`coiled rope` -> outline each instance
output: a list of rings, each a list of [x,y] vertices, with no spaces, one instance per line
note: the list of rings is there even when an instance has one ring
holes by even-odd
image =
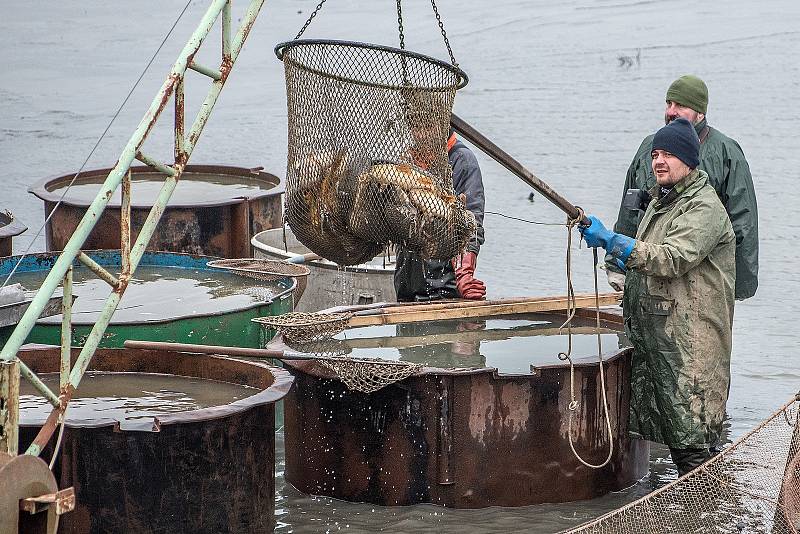
[[[566,267],[567,293],[567,320],[560,326],[560,330],[566,327],[568,336],[568,347],[566,352],[560,352],[557,357],[562,361],[568,361],[570,368],[570,393],[568,435],[570,447],[575,457],[585,466],[596,469],[606,466],[611,460],[614,448],[613,433],[607,399],[607,389],[605,380],[600,329],[599,291],[597,271],[598,263],[598,256],[597,249],[593,248],[595,308],[596,331],[602,396],[604,413],[609,440],[609,449],[607,458],[600,464],[595,465],[584,460],[577,451],[574,444],[573,429],[574,415],[579,407],[575,392],[574,364],[571,358],[572,348],[572,332],[571,323],[577,311],[575,296],[572,280],[572,230],[585,218],[585,213],[581,208],[576,206],[579,214],[573,219],[568,217],[566,224],[553,222],[533,221],[507,215],[499,212],[485,211],[484,213],[498,216],[530,224],[549,226],[566,226],[567,230]]]
[[[575,393],[574,365],[571,357],[572,347],[572,333],[571,322],[575,315],[577,310],[572,280],[572,260],[571,255],[572,231],[585,217],[584,211],[576,206],[578,214],[574,219],[568,218],[567,225],[566,275],[567,283],[567,318],[561,328],[567,327],[568,337],[568,351],[557,354],[560,360],[569,362],[570,372],[570,394],[568,430],[569,445],[575,457],[585,466],[596,469],[606,466],[612,458],[614,447],[613,436],[607,399],[606,387],[602,354],[602,345],[600,332],[599,299],[598,279],[597,274],[598,256],[597,249],[593,247],[595,307],[596,330],[600,376],[603,405],[609,442],[608,457],[600,464],[592,464],[583,459],[574,446],[573,429],[574,415],[579,406]]]

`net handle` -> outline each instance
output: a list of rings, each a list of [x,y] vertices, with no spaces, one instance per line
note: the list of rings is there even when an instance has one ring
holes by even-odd
[[[372,49],[396,54],[404,57],[417,59],[432,63],[456,75],[458,81],[455,87],[456,91],[468,85],[469,77],[460,67],[430,56],[416,52],[384,45],[373,44],[346,40],[320,39],[296,39],[279,43],[274,48],[275,55],[280,61],[284,61],[284,55],[287,50],[295,46],[314,45],[337,46]],[[305,65],[294,62],[299,68],[328,77],[356,84],[364,85],[363,82],[342,77],[335,76],[330,73],[311,68]],[[403,88],[399,85],[384,85],[371,83],[372,86],[395,90]],[[449,87],[423,89],[447,91]]]

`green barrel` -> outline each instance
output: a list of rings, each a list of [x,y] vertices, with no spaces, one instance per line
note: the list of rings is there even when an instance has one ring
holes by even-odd
[[[245,347],[262,347],[271,334],[250,319],[268,315],[278,315],[292,311],[295,280],[289,277],[267,282],[238,277],[223,270],[208,267],[206,263],[216,257],[164,252],[145,252],[134,278],[144,271],[160,274],[171,282],[165,287],[166,293],[155,295],[152,299],[171,303],[167,306],[150,303],[151,313],[137,313],[137,307],[147,308],[140,302],[126,306],[126,301],[138,287],[130,285],[118,309],[104,335],[99,347],[119,348],[128,339]],[[202,310],[203,302],[183,303],[187,290],[195,290],[197,286],[228,297],[226,281],[236,282],[238,291],[246,295],[252,285],[252,292],[262,295],[269,295],[227,305],[224,310],[216,311]],[[97,295],[83,293],[77,279],[75,289],[76,300],[73,316],[72,346],[83,346],[96,318],[89,312],[81,312],[79,308]],[[37,276],[44,277],[58,258],[58,253],[45,253],[25,256],[10,283],[36,280]],[[60,345],[61,325],[57,318],[41,318],[25,341],[31,343]],[[96,251],[87,253],[91,258],[116,276],[120,268],[120,255],[118,251]],[[4,279],[19,261],[19,257],[0,258],[0,278]],[[12,327],[0,328],[0,347],[12,332]],[[186,273],[188,282],[183,284],[181,273]]]

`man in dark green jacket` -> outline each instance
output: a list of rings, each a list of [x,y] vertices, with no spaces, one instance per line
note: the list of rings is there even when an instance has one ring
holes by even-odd
[[[634,238],[607,230],[599,220],[590,215],[591,225],[580,230],[589,247],[603,247],[614,261],[627,271],[623,303],[626,332],[634,348],[631,366],[631,396],[630,431],[642,438],[666,444],[682,476],[711,456],[710,449],[719,443],[729,389],[735,273],[735,237],[730,220],[706,173],[698,168],[699,140],[690,122],[679,117],[653,135],[651,151],[657,184],[650,192],[651,198]]]
[[[669,123],[677,118],[684,118],[693,124],[700,140],[699,169],[707,173],[710,185],[714,188],[729,216],[736,238],[736,275],[735,298],[740,301],[755,295],[758,283],[758,221],[756,197],[748,163],[738,143],[707,124],[706,115],[708,100],[707,87],[702,80],[694,76],[687,75],[679,78],[670,86],[666,94],[665,123]],[[628,170],[623,191],[623,199],[629,190],[634,189],[646,192],[657,183],[652,167],[651,149],[653,134],[643,140]],[[631,237],[635,236],[645,205],[628,207],[629,203],[622,201],[614,231]],[[624,283],[624,271],[607,255],[606,262],[609,285],[620,291]]]

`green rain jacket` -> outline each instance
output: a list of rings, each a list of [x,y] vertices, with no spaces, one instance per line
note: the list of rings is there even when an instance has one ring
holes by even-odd
[[[758,284],[758,218],[756,197],[748,163],[738,143],[715,129],[708,127],[706,137],[701,145],[699,169],[705,171],[730,217],[736,237],[736,277],[735,298],[741,300],[751,297],[755,294]],[[651,154],[653,134],[644,139],[628,170],[623,195],[630,188],[649,190],[657,183],[652,168]],[[614,230],[631,237],[635,237],[641,211],[624,208],[621,204]],[[701,139],[706,135],[702,132],[707,126],[705,119],[694,127]],[[619,270],[607,255],[607,267],[613,270]]]
[[[735,276],[735,236],[730,221],[705,172],[694,170],[661,199],[655,191],[637,231],[635,245],[625,265],[627,272],[623,302],[626,332],[634,348],[632,367],[631,431],[646,439],[662,443],[674,448],[707,448],[719,440],[729,388]]]

